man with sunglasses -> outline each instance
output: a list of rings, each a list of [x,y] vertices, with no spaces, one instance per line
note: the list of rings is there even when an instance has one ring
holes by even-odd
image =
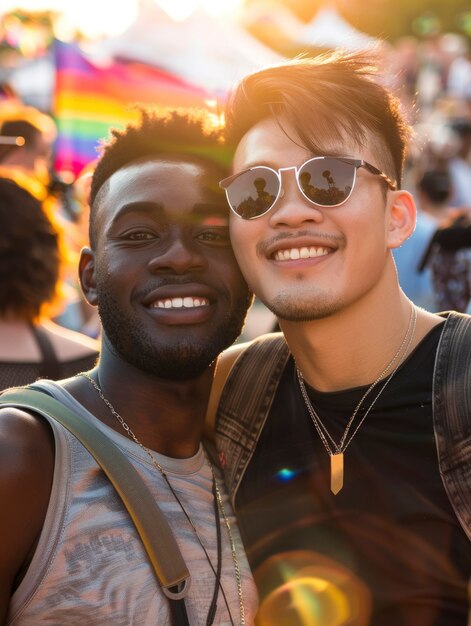
[[[378,82],[363,55],[337,55],[295,61],[247,76],[231,96],[227,111],[228,132],[235,146],[232,176],[221,181],[231,209],[230,232],[236,257],[251,289],[278,318],[283,334],[261,338],[242,351],[229,376],[218,411],[216,438],[247,552],[261,593],[260,623],[292,625],[310,623],[385,626],[467,626],[469,610],[468,585],[471,572],[471,448],[470,444],[471,380],[471,321],[456,314],[433,315],[416,307],[401,291],[391,251],[401,245],[415,229],[414,198],[400,187],[408,130],[394,96]],[[256,189],[263,186],[263,202]]]

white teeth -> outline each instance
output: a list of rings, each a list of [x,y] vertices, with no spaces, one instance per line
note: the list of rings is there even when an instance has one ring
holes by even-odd
[[[209,306],[209,302],[206,298],[186,297],[176,297],[171,299],[169,298],[161,300],[158,300],[151,305],[151,308],[164,308],[168,309],[173,308],[192,308],[196,307]]]
[[[278,261],[283,261],[292,260],[313,258],[326,255],[330,252],[328,249],[324,247],[310,246],[312,247],[290,248],[292,249],[278,250],[274,255],[274,259]]]

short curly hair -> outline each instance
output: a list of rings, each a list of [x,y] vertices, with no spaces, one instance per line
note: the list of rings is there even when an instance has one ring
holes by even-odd
[[[198,157],[219,164],[224,171],[222,177],[229,172],[232,154],[225,144],[223,125],[219,117],[205,109],[191,108],[177,108],[164,111],[147,107],[138,107],[139,122],[128,124],[124,130],[111,129],[109,139],[101,145],[101,154],[93,174],[90,193],[90,241],[93,247],[94,237],[94,218],[96,206],[100,203],[100,191],[106,188],[105,184],[116,171],[131,162],[144,157],[157,157],[161,154],[171,154]]]
[[[60,258],[58,232],[44,212],[40,201],[10,179],[0,178],[0,317],[13,316],[32,321],[39,317],[43,306],[50,303],[55,298],[60,270]]]

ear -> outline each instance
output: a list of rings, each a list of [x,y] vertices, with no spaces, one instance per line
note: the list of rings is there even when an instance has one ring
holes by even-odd
[[[97,297],[95,275],[95,256],[93,251],[89,248],[86,247],[82,249],[79,262],[79,278],[82,291],[89,304],[96,306],[97,304]]]
[[[399,247],[411,236],[414,231],[416,222],[416,206],[413,197],[408,191],[402,190],[389,192],[388,208],[389,216],[386,235],[387,239],[387,247],[390,249]]]

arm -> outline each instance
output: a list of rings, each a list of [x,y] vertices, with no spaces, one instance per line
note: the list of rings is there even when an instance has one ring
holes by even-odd
[[[2,512],[0,516],[0,622],[3,623],[7,614],[9,602],[17,579],[26,569],[33,552],[43,525],[49,501],[54,465],[54,445],[52,432],[44,420],[17,409],[6,408],[0,410],[0,501],[2,505]]]

